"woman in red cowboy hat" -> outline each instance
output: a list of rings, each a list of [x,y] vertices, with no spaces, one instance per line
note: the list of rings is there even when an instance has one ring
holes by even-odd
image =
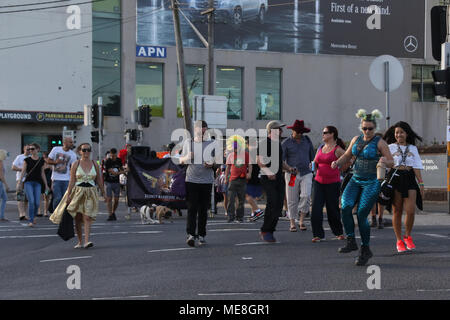
[[[314,159],[315,152],[311,140],[303,134],[310,132],[309,128],[305,127],[303,120],[296,120],[292,126],[288,126],[287,129],[292,129],[292,136],[284,140],[282,144],[283,154],[283,160],[291,167],[296,169],[295,174],[285,173],[287,203],[290,222],[290,232],[298,231],[295,225],[295,219],[300,210],[299,228],[303,231],[307,229],[304,223],[304,218],[309,211],[312,181],[313,176],[311,168],[311,164]]]

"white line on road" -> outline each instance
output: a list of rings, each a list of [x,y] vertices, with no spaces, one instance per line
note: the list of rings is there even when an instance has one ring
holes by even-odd
[[[192,250],[196,248],[173,248],[171,249],[164,249],[152,250],[148,251],[149,253],[160,252],[178,251],[187,250]]]
[[[417,292],[450,292],[450,289],[418,289]]]
[[[92,256],[82,256],[78,257],[62,258],[54,259],[44,260],[40,261],[41,263],[48,262],[63,261],[79,259],[85,259],[92,258]]]
[[[112,297],[96,298],[92,298],[92,300],[110,300],[127,299],[133,299],[144,298],[148,298],[151,296],[147,295],[144,295],[140,296],[132,296],[116,297]]]
[[[303,293],[308,294],[314,294],[331,293],[361,293],[364,291],[362,290],[337,290],[335,291],[306,291]]]
[[[239,246],[256,245],[267,245],[276,244],[280,244],[281,242],[268,243],[264,242],[260,241],[262,242],[257,242],[243,243],[235,244],[235,246]]]
[[[162,231],[138,231],[136,232],[109,232],[95,233],[91,233],[92,236],[107,235],[119,235],[124,234],[122,235],[131,234],[153,234],[162,233]],[[59,235],[55,234],[50,234],[52,235],[39,235],[19,236],[1,236],[0,239],[11,239],[30,238],[41,238],[52,237],[56,237]]]
[[[448,236],[436,234],[422,234],[424,235],[437,238],[449,238]]]
[[[252,293],[248,293],[242,292],[244,293],[198,293],[198,296],[224,296],[241,295],[252,295]]]
[[[244,229],[238,228],[236,229],[216,229],[208,230],[208,232],[219,232],[236,231],[258,231],[261,229]]]

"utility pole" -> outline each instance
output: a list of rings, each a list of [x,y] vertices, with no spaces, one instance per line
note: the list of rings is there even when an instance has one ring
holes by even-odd
[[[209,0],[208,21],[208,95],[214,95],[215,82],[214,53],[214,32],[215,18],[214,16],[215,12],[214,4],[214,0]]]
[[[173,13],[174,27],[176,44],[177,54],[177,58],[179,75],[179,79],[181,90],[181,101],[184,117],[185,128],[190,134],[192,138],[193,133],[191,118],[189,102],[186,83],[185,74],[184,53],[182,41],[181,37],[180,24],[178,4],[175,0],[171,0],[171,4]]]
[[[99,164],[101,163],[102,157],[102,152],[103,134],[103,125],[104,127],[103,120],[103,107],[102,103],[103,103],[102,97],[98,97],[98,107],[99,135],[98,150],[99,154],[98,156]]]
[[[450,213],[450,142],[448,136],[449,138],[450,132],[449,134],[450,128],[450,100],[447,99],[447,130],[446,134],[447,140],[447,192],[448,210],[449,215]],[[446,21],[447,31],[446,42],[450,42],[450,4],[447,4],[446,17]],[[445,63],[449,66],[450,62],[448,58],[445,54],[442,54],[441,60],[442,59],[446,59]],[[446,50],[445,53],[447,53]]]

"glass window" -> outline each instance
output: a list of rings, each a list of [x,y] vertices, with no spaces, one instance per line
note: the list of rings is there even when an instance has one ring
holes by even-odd
[[[120,100],[121,92],[121,76],[120,71],[121,53],[120,0],[106,0],[93,3],[93,43],[92,47],[93,57],[93,68],[92,72],[93,82],[92,103],[97,103],[99,96],[103,98],[104,109],[104,114],[110,116],[121,116]]]
[[[136,63],[136,107],[139,100],[142,105],[150,105],[152,110],[152,117],[163,117],[163,64],[153,63]]]
[[[412,65],[412,77],[411,81],[412,95],[412,101],[425,102],[435,102],[435,97],[433,91],[433,87],[434,83],[433,78],[431,72],[439,68],[433,65]]]
[[[281,120],[280,116],[281,73],[281,69],[268,69],[256,68],[256,108],[257,120]]]
[[[185,68],[186,83],[191,111],[192,113],[193,99],[194,95],[204,95],[204,67],[199,65],[186,65]],[[181,87],[180,87],[178,71],[177,72],[177,117],[182,118],[181,95]]]
[[[217,67],[216,78],[216,89],[215,91],[216,95],[221,95],[227,97],[228,101],[227,118],[230,119],[241,119],[242,117],[242,68],[238,67]]]

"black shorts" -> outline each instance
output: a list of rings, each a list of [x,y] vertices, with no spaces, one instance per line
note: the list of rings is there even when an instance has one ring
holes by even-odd
[[[416,181],[414,170],[397,170],[393,179],[392,178],[392,183],[393,189],[401,193],[402,198],[408,198],[408,190],[415,190],[420,192],[419,186]],[[392,169],[389,173],[389,177],[394,173],[395,169]]]

